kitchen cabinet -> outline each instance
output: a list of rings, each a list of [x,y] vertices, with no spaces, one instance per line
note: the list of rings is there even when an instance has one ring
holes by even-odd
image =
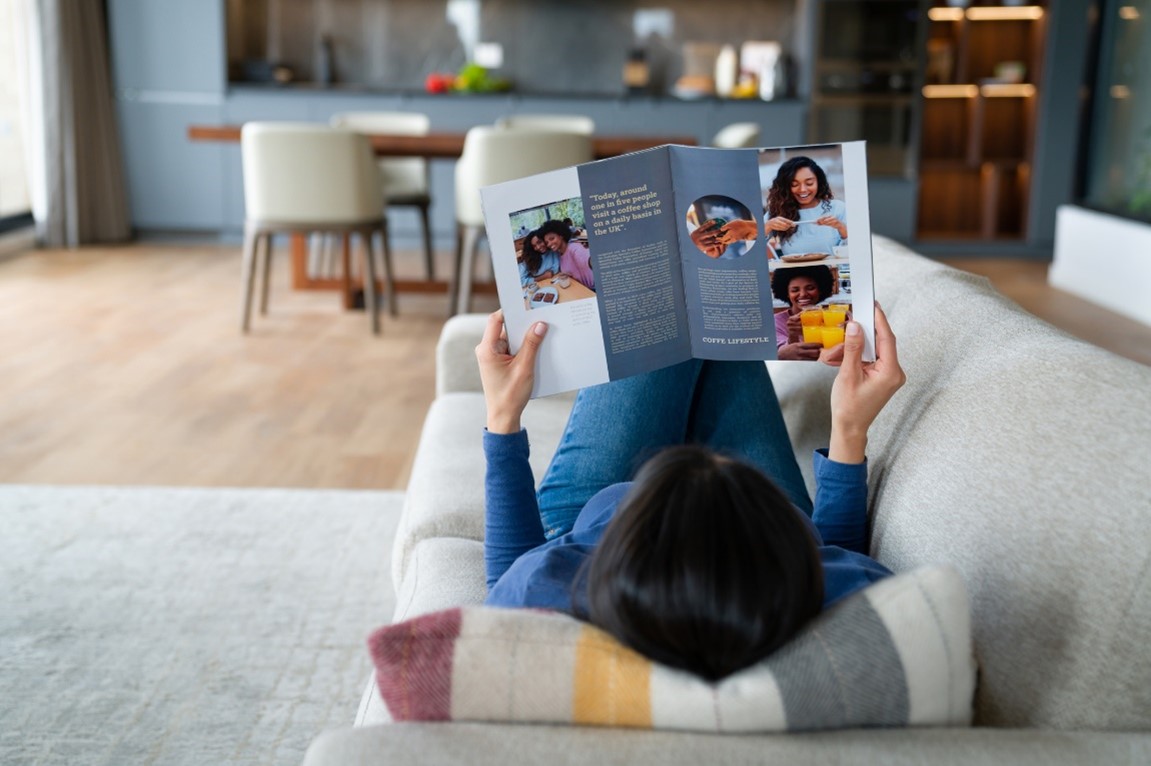
[[[1028,218],[1046,27],[1046,9],[1041,5],[939,5],[928,9],[927,57],[922,95],[922,131],[920,143],[917,236],[918,240],[1024,240],[1028,233]]]
[[[254,120],[283,120],[327,123],[333,114],[343,111],[408,110],[428,114],[434,131],[463,131],[477,124],[490,124],[503,114],[548,112],[582,114],[592,117],[600,133],[620,135],[642,135],[660,131],[694,136],[704,146],[719,129],[730,122],[753,121],[760,123],[764,145],[793,145],[803,143],[806,105],[799,101],[687,101],[658,97],[612,98],[544,96],[521,94],[432,95],[420,93],[375,91],[344,87],[233,85],[218,97],[200,98],[170,96],[168,101],[121,98],[123,141],[130,182],[133,225],[139,230],[220,232],[232,238],[242,232],[244,213],[240,146],[189,141],[186,127],[193,124],[239,124]],[[431,164],[433,234],[442,248],[454,238],[454,161],[434,160]],[[400,246],[417,245],[421,238],[418,219],[401,211],[392,224],[393,240]]]
[[[206,2],[183,0],[109,0],[107,8],[113,83],[134,229],[181,230],[217,229],[223,225],[226,209],[220,195],[226,153],[219,146],[192,145],[186,138],[187,124],[222,121],[227,82],[222,0]]]

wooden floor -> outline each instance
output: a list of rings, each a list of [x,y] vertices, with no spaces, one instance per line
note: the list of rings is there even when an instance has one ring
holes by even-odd
[[[363,312],[343,312],[336,295],[289,290],[286,263],[279,262],[268,317],[256,317],[251,335],[238,333],[238,247],[146,244],[119,248],[36,252],[0,264],[0,483],[18,483],[357,488],[404,488],[425,411],[433,396],[434,345],[446,313],[446,296],[401,295],[399,319],[384,317],[383,335],[372,338]],[[1044,264],[979,258],[951,262],[990,276],[1004,292],[1052,323],[1151,365],[1151,329],[1046,286]],[[420,260],[412,253],[400,257],[400,272],[417,277]],[[484,311],[494,308],[494,296],[484,296],[474,308]]]

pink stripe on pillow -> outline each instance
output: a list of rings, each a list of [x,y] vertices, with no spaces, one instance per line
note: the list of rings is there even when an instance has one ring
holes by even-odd
[[[381,696],[395,720],[443,721],[451,720],[452,669],[454,649],[462,625],[462,609],[456,608],[418,617],[403,623],[383,627],[369,636],[368,645],[376,670],[377,683]]]

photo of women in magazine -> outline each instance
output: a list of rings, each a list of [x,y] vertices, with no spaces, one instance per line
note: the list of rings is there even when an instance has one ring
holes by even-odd
[[[587,241],[582,199],[575,197],[515,212],[509,216],[525,306],[528,310],[595,297],[595,277],[591,267],[591,255]]]
[[[764,150],[760,152],[760,177],[764,192],[764,231],[768,238],[776,340],[779,360],[818,361],[822,352],[842,342],[844,324],[851,319],[852,302],[848,245],[847,208],[841,144]]]

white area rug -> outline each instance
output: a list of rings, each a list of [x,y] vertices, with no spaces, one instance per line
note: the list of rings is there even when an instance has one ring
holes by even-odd
[[[364,641],[371,630],[389,620],[395,603],[388,573],[392,539],[404,496],[399,492],[0,486],[0,764],[300,764],[309,741],[326,728],[351,724],[370,666]]]

